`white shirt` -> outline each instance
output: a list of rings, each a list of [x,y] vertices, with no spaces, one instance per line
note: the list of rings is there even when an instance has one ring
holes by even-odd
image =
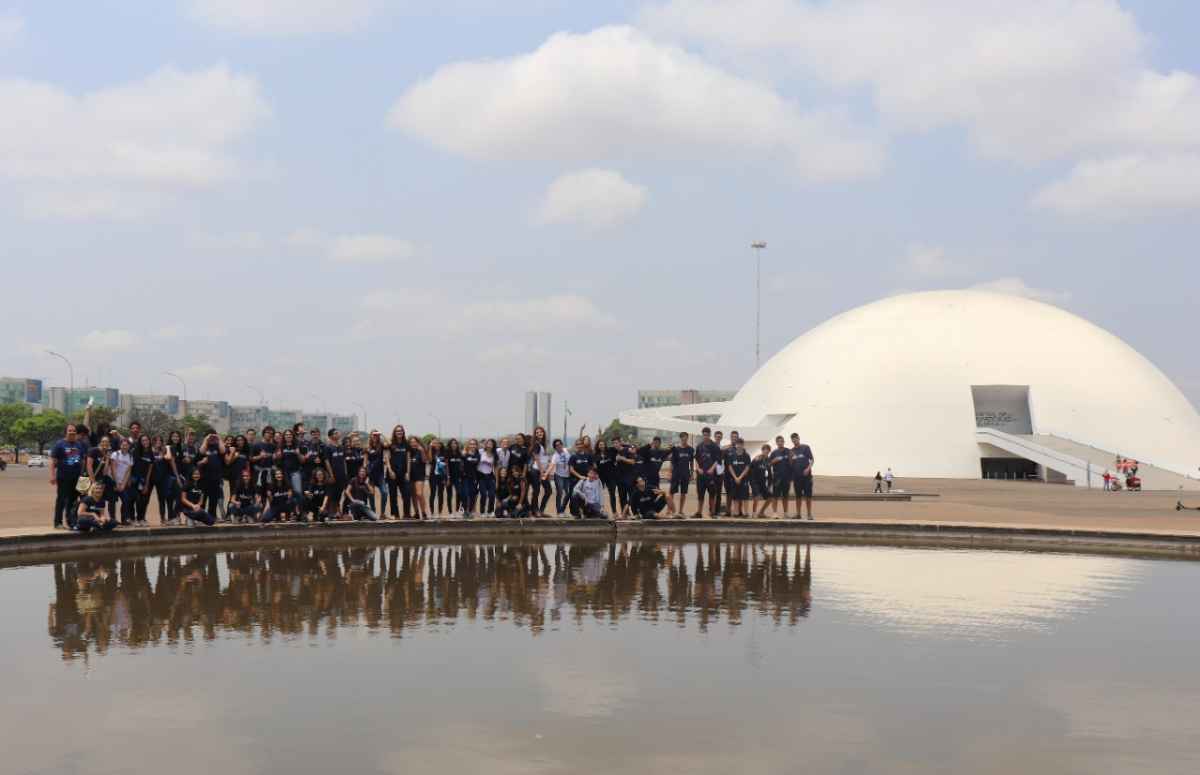
[[[113,471],[112,475],[115,482],[119,484],[124,481],[127,474],[132,465],[133,460],[131,454],[118,451],[110,454],[110,460],[113,466]]]

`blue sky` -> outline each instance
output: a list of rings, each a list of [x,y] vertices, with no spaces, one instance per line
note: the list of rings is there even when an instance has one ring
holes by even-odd
[[[187,374],[191,395],[253,404],[260,385],[273,406],[367,408],[371,423],[432,427],[431,412],[449,429],[494,433],[517,427],[525,389],[548,389],[570,401],[578,419],[599,423],[634,403],[637,387],[738,387],[753,371],[753,239],[764,239],[763,355],[837,312],[898,291],[983,284],[1052,301],[1123,336],[1200,404],[1200,367],[1192,356],[1200,201],[1200,58],[1193,46],[1200,10],[1186,2],[870,0],[679,0],[611,3],[341,0],[215,0],[4,3],[0,0],[0,254],[11,289],[0,372],[66,382],[47,346],[73,357],[78,378],[140,392],[175,391],[168,368]]]

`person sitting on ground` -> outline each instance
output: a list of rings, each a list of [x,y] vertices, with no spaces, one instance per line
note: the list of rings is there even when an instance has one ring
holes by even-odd
[[[644,477],[639,476],[635,479],[634,486],[631,492],[624,512],[626,516],[636,516],[642,519],[657,519],[659,514],[667,505],[667,495],[660,489],[651,489]]]
[[[502,475],[500,492],[495,514],[497,518],[511,518],[522,519],[528,517],[529,511],[521,496],[524,476],[523,468],[519,469],[511,467]],[[510,450],[510,460],[513,453]]]
[[[247,523],[257,522],[262,510],[260,502],[261,495],[253,480],[252,472],[249,467],[242,469],[238,480],[234,486],[228,512],[230,517],[238,522]]]
[[[579,481],[574,488],[571,497],[571,512],[577,518],[594,518],[603,519],[607,516],[603,508],[603,501],[604,487],[599,478],[598,472],[594,466],[588,470],[586,478]]]
[[[214,526],[216,517],[202,508],[206,496],[211,494],[203,479],[203,471],[198,467],[192,470],[190,483],[183,491],[180,496],[180,514],[195,523],[202,523],[208,526]]]
[[[98,481],[93,483],[88,493],[79,501],[76,522],[76,528],[80,533],[101,532],[109,532],[117,528],[117,522],[113,515],[106,513],[105,485]]]
[[[329,496],[329,487],[327,483],[326,472],[324,468],[314,468],[311,481],[304,489],[304,503],[299,516],[300,521],[305,521],[307,514],[311,513],[313,521],[325,522],[326,518],[325,510],[326,500]]]
[[[375,492],[366,466],[359,468],[355,476],[351,481],[347,490],[346,504],[353,519],[359,521],[378,521],[378,516],[368,504],[374,502]]]
[[[266,492],[269,504],[261,519],[264,524],[275,522],[284,522],[291,519],[296,510],[296,501],[293,489],[282,468],[275,468]]]

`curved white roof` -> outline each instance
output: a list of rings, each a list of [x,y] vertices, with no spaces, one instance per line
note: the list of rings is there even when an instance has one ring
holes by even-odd
[[[764,364],[725,407],[721,426],[766,426],[793,415],[781,428],[785,435],[797,431],[814,449],[820,474],[863,475],[888,466],[908,476],[979,477],[981,452],[975,436],[976,415],[971,386],[1027,386],[1034,433],[1051,434],[1184,473],[1195,472],[1200,460],[1200,414],[1161,371],[1114,335],[1058,307],[1011,295],[964,290],[925,292],[891,297],[842,313],[802,335]]]

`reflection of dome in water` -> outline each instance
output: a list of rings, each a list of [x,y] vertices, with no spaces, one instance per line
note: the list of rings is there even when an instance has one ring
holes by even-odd
[[[1112,557],[1007,552],[891,549],[883,548],[823,547],[814,561],[814,595],[821,604],[864,616],[905,632],[973,637],[990,636],[1023,629],[1036,629],[1091,608],[1135,582],[1140,574],[1137,561]]]

